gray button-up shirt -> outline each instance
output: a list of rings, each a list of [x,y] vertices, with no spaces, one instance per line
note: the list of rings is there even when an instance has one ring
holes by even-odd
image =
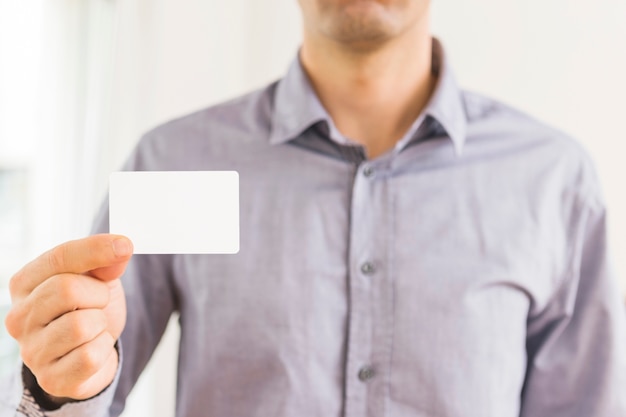
[[[605,212],[596,177],[587,155],[576,142],[519,112],[487,98],[459,90],[435,40],[433,69],[439,76],[433,98],[405,137],[389,153],[368,161],[362,147],[340,134],[315,94],[299,62],[295,61],[284,79],[252,94],[167,123],[146,135],[128,161],[127,170],[236,170],[240,173],[241,249],[237,255],[136,255],[123,279],[128,297],[128,323],[121,339],[122,365],[115,383],[95,399],[62,407],[54,416],[119,415],[129,392],[160,339],[172,312],[179,311],[181,329],[177,416],[266,417],[521,417],[626,417],[626,326],[617,283],[607,261]],[[97,221],[97,231],[108,231],[106,208]],[[31,410],[26,390],[21,408]]]

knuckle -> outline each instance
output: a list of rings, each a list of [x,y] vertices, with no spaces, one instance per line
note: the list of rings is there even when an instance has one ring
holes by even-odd
[[[37,374],[33,371],[36,376],[38,385],[47,393],[54,396],[63,397],[64,395],[61,378],[57,378],[49,372],[41,372]]]
[[[91,332],[91,329],[88,322],[83,318],[81,314],[73,315],[69,320],[69,327],[67,330],[67,338],[76,343],[80,343],[84,341],[88,337]]]
[[[77,343],[84,343],[90,340],[103,331],[106,327],[101,313],[89,311],[81,311],[74,314],[70,321],[70,333],[69,337]]]
[[[5,316],[4,319],[5,328],[10,336],[19,341],[29,334],[32,330],[30,326],[30,319],[31,311],[29,308],[28,303],[24,301],[20,301],[12,306]]]
[[[102,355],[100,353],[95,346],[89,346],[89,345],[80,349],[78,353],[78,371],[83,375],[92,375],[96,373],[103,365],[100,359]]]
[[[19,291],[21,287],[24,280],[24,275],[23,271],[20,270],[13,275],[9,281],[8,285],[9,291],[12,296],[16,295]]]
[[[23,326],[22,327],[22,322],[18,316],[15,307],[7,313],[4,320],[5,326],[9,335],[16,339],[19,339],[21,335]]]
[[[37,369],[38,367],[37,355],[38,351],[32,345],[28,344],[24,344],[20,346],[20,355],[25,365],[32,370]]]
[[[55,286],[55,292],[59,298],[60,298],[64,301],[69,302],[76,300],[81,296],[80,286],[74,276],[68,274],[64,274],[53,277],[53,281]]]

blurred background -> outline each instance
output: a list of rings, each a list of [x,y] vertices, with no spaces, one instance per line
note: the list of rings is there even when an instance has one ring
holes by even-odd
[[[88,234],[92,218],[105,195],[109,174],[118,168],[143,132],[167,120],[257,88],[281,76],[295,55],[300,41],[300,18],[296,0],[227,0],[0,0],[0,319],[10,303],[5,286],[13,273],[25,262],[52,245]],[[626,0],[480,0],[434,1],[433,32],[442,40],[461,85],[505,101],[565,131],[581,141],[594,158],[603,184],[610,215],[611,243],[618,270],[624,280],[626,269],[626,195],[623,183],[626,179],[624,114],[626,110]],[[174,410],[177,328],[174,317],[163,342],[130,399],[124,416],[173,416]],[[0,376],[15,368],[17,357],[16,347],[0,327]]]

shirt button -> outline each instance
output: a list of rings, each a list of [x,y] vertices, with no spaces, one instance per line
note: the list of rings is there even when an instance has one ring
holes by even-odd
[[[365,263],[361,265],[361,272],[365,275],[370,275],[374,273],[375,272],[375,268],[373,264],[369,262],[365,262]]]
[[[371,379],[375,376],[375,372],[373,368],[370,366],[365,366],[360,369],[358,373],[358,377],[360,381],[365,382]]]
[[[369,166],[364,167],[363,171],[363,175],[368,178],[372,177],[374,175],[375,171],[373,167],[368,165]]]

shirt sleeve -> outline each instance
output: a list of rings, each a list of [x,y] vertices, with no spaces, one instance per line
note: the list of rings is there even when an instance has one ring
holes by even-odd
[[[626,416],[626,316],[618,280],[610,264],[607,247],[607,231],[605,210],[602,204],[587,204],[580,205],[577,211],[575,241],[572,246],[567,276],[547,308],[528,322],[527,350],[528,356],[527,373],[522,400],[522,417],[613,417]]]

